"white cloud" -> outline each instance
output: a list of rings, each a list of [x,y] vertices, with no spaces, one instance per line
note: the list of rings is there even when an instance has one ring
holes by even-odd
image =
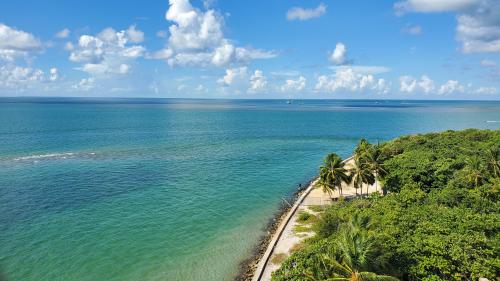
[[[288,20],[299,20],[303,21],[319,17],[326,13],[327,6],[325,4],[321,3],[316,8],[310,9],[299,7],[294,7],[288,10],[286,15]]]
[[[257,92],[261,91],[265,89],[267,85],[267,78],[264,76],[262,71],[260,70],[255,70],[253,75],[250,78],[250,85],[249,92]]]
[[[222,30],[224,23],[224,18],[213,10],[202,11],[192,6],[188,0],[169,0],[170,6],[166,14],[166,19],[173,23],[169,28],[169,34],[167,46],[163,49],[156,52],[149,56],[149,58],[166,60],[170,66],[208,65],[225,66],[234,63],[246,63],[254,59],[266,59],[276,57],[276,53],[257,49],[238,47],[234,46],[232,42],[225,38]],[[161,36],[166,35],[161,32]]]
[[[70,30],[67,28],[65,28],[61,30],[56,33],[55,36],[56,38],[60,38],[62,39],[67,38],[70,34]]]
[[[73,89],[81,91],[88,91],[96,87],[96,81],[94,77],[90,77],[88,78],[84,78],[79,81],[80,82],[72,86]]]
[[[496,66],[496,62],[491,60],[484,59],[480,61],[480,64],[485,67],[494,67]]]
[[[306,78],[303,76],[301,76],[296,79],[287,79],[284,84],[280,88],[282,92],[297,92],[301,91],[305,88],[306,84]]]
[[[130,42],[136,43],[140,43],[144,41],[144,32],[137,30],[135,25],[130,25],[126,32]]]
[[[481,0],[406,0],[394,4],[394,8],[397,15],[402,15],[409,12],[418,12],[429,13],[442,12],[461,11],[472,7],[477,4],[481,2]]]
[[[465,87],[455,80],[449,80],[443,84],[439,89],[438,93],[442,95],[457,93],[462,93],[465,91]]]
[[[139,42],[143,40],[143,33],[135,28],[135,26],[130,26],[127,30],[118,32],[111,28],[107,28],[100,32],[97,36],[85,35],[81,35],[75,47],[72,43],[67,44],[66,49],[71,51],[69,59],[74,62],[78,62],[83,64],[80,69],[93,75],[112,73],[124,74],[129,72],[130,66],[127,62],[142,56],[145,52],[145,48],[140,45],[130,45],[129,42]]]
[[[344,44],[340,42],[338,43],[337,43],[335,48],[333,52],[331,53],[330,58],[331,61],[336,64],[339,65],[343,64],[346,60],[346,56],[347,50]]]
[[[424,93],[428,93],[432,92],[435,88],[435,86],[434,81],[427,76],[425,75],[423,75],[418,83],[418,85],[422,90]]]
[[[423,13],[442,12],[453,12],[457,13],[456,40],[462,44],[462,52],[468,53],[500,52],[500,17],[500,1],[496,0],[441,0],[437,1],[433,0],[409,0],[398,2],[393,6],[397,15],[402,15],[409,12],[419,12]]]
[[[44,73],[41,69],[35,69],[28,67],[24,67],[9,65],[0,66],[0,88],[14,89],[15,90],[22,91],[28,88],[30,88],[45,80]]]
[[[401,31],[404,33],[411,35],[420,35],[422,33],[422,29],[421,26],[417,25],[406,25]]]
[[[411,93],[415,90],[417,86],[417,82],[416,79],[410,76],[408,76],[404,75],[406,76],[402,76],[399,78],[400,86],[400,91],[403,92]]]
[[[55,68],[51,68],[49,72],[50,72],[49,80],[52,81],[57,81],[59,78],[59,74],[58,69],[54,67]]]
[[[458,41],[462,43],[462,49],[464,53],[500,52],[500,19],[500,2],[496,1],[496,2],[485,1],[484,4],[480,5],[475,11],[457,16],[457,21],[456,36]]]
[[[426,75],[422,75],[420,79],[421,80],[418,80],[413,77],[405,75],[406,76],[402,76],[399,78],[400,86],[400,92],[408,93],[412,93],[418,90],[422,92],[427,94],[433,92],[435,89],[435,84],[433,80]]]
[[[323,75],[319,76],[317,82],[315,86],[315,91],[331,92],[335,92],[339,90],[348,90],[354,92],[371,91],[379,93],[386,93],[390,91],[389,87],[384,79],[379,79],[375,78],[372,74],[367,74],[359,73],[355,72],[352,68],[343,68],[341,69],[337,69],[334,75],[327,76]]]
[[[41,49],[42,45],[40,41],[31,34],[24,31],[19,30],[0,23],[0,60],[13,61],[17,58],[21,57],[25,57],[29,52]]]
[[[229,86],[233,84],[236,80],[240,80],[244,79],[247,75],[247,67],[240,67],[238,68],[232,68],[226,69],[226,73],[223,77],[218,80],[218,83],[224,86]]]

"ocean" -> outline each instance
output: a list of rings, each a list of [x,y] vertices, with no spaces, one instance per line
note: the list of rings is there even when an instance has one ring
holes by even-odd
[[[0,98],[0,280],[171,280],[232,280],[238,273],[240,262],[248,258],[283,199],[315,175],[324,156],[331,151],[347,158],[360,138],[365,138],[372,142],[384,142],[400,135],[469,128],[500,129],[500,102],[484,101],[315,100],[234,100],[24,98]]]

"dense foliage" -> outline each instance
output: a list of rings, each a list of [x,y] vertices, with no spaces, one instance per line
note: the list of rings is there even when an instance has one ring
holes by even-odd
[[[494,281],[500,274],[500,242],[499,235],[500,221],[499,202],[500,186],[498,154],[500,142],[500,131],[474,130],[456,131],[402,137],[383,144],[378,148],[382,160],[380,166],[385,174],[377,176],[389,192],[385,197],[375,193],[368,198],[335,203],[324,212],[315,224],[316,236],[307,241],[307,245],[287,259],[273,275],[273,280],[392,280],[387,275],[396,277],[402,280],[477,280],[482,276]]]

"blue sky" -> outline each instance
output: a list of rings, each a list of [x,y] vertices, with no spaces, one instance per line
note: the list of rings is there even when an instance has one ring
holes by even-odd
[[[190,1],[186,0],[138,1],[39,1],[4,1],[0,6],[0,96],[175,97],[198,98],[358,98],[431,99],[500,99],[500,0],[465,0],[337,1],[232,1],[224,0]]]

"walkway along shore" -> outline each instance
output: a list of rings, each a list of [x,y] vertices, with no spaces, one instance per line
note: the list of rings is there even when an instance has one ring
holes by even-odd
[[[271,274],[280,267],[280,263],[272,262],[273,257],[281,255],[287,258],[291,253],[291,249],[295,246],[301,243],[305,239],[314,235],[313,231],[298,234],[293,230],[299,223],[297,222],[298,214],[302,211],[307,210],[310,214],[315,212],[307,208],[310,206],[323,206],[332,204],[332,198],[335,199],[339,197],[339,192],[334,192],[331,196],[320,188],[315,188],[317,178],[309,184],[305,191],[298,198],[281,221],[259,262],[251,280],[254,281],[267,281],[271,279]],[[351,198],[356,196],[356,190],[352,184],[348,185],[342,185],[343,192],[342,197]],[[376,185],[367,186],[363,184],[363,192],[373,193],[377,190]],[[351,157],[344,160],[348,167],[354,164],[353,158]]]

